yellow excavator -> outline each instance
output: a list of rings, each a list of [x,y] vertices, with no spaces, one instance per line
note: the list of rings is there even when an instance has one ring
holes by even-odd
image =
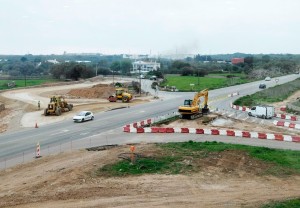
[[[180,118],[185,119],[192,119],[192,120],[200,117],[204,114],[205,114],[209,113],[208,102],[208,89],[205,89],[201,91],[197,93],[196,93],[193,100],[185,100],[183,106],[179,106],[178,111],[180,114]],[[204,98],[203,108],[200,108],[200,99],[201,97],[205,97]]]

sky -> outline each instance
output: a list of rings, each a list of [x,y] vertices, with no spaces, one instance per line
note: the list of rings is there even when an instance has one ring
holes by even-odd
[[[283,53],[300,54],[300,0],[295,0],[0,0],[0,54],[14,54],[19,55],[28,54],[39,55],[71,53],[133,54],[167,55],[172,54],[224,54],[237,52],[254,54]]]

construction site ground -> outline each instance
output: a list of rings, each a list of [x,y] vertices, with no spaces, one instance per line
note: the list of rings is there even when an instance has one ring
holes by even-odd
[[[300,175],[282,176],[260,175],[261,171],[265,169],[265,164],[250,157],[245,152],[237,151],[226,151],[199,161],[192,161],[199,165],[199,171],[192,173],[171,175],[149,174],[138,176],[117,177],[97,176],[94,172],[104,165],[116,162],[120,153],[129,152],[129,146],[119,146],[114,148],[100,151],[74,150],[70,152],[44,157],[29,163],[20,165],[0,171],[0,207],[134,207],[256,207],[272,200],[283,200],[289,198],[299,197],[300,185]],[[26,115],[35,115],[34,119],[42,119],[38,124],[46,124],[45,117],[37,110],[36,99],[41,100],[42,108],[50,98],[46,97],[54,93],[68,94],[68,100],[75,105],[74,111],[65,113],[60,117],[51,116],[46,118],[56,123],[57,119],[71,119],[75,112],[88,109],[97,112],[120,106],[128,105],[123,103],[107,103],[107,90],[100,91],[103,97],[96,97],[93,93],[98,90],[90,88],[93,84],[89,83],[85,92],[71,85],[56,88],[50,87],[36,88],[30,92],[31,100],[24,89],[23,99],[19,97],[15,98],[13,93],[6,92],[1,94],[0,101],[5,103],[7,109],[1,112],[1,131],[12,131],[23,127],[22,122],[36,122],[31,118],[26,121]],[[211,122],[207,123],[200,119],[192,121],[188,120],[179,120],[167,126],[203,128],[218,127],[227,129],[232,126],[236,129],[256,131],[286,132],[286,129],[269,126],[259,126],[254,123],[225,118],[221,116]],[[147,155],[152,155],[162,154],[161,150],[156,148],[154,144],[138,144],[135,152]],[[145,96],[134,100],[129,105],[133,105],[151,101],[151,96]],[[277,108],[283,106],[285,102],[300,97],[300,91],[284,102],[275,104]],[[107,80],[102,82],[100,86],[106,85]],[[82,97],[88,93],[89,97]]]

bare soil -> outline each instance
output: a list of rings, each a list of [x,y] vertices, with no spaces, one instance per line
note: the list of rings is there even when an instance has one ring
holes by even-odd
[[[139,176],[111,177],[96,174],[97,170],[106,164],[114,163],[119,160],[118,155],[125,152],[129,152],[129,146],[118,146],[118,147],[102,151],[89,151],[83,150],[43,157],[30,163],[19,165],[12,168],[0,171],[0,207],[22,207],[26,208],[49,207],[189,207],[256,207],[271,200],[283,200],[288,198],[299,197],[300,185],[300,175],[294,175],[287,177],[277,177],[260,174],[269,166],[252,158],[243,151],[228,151],[211,154],[205,158],[196,160],[191,157],[185,158],[184,162],[193,166],[198,171],[176,175],[162,174],[148,174]],[[123,103],[110,103],[104,99],[107,95],[105,90],[98,92],[90,86],[86,90],[90,91],[88,95],[79,86],[76,91],[71,87],[57,88],[53,86],[49,88],[40,88],[30,91],[32,98],[40,100],[45,99],[43,104],[47,104],[48,96],[54,93],[61,93],[67,96],[75,105],[75,110],[89,109],[95,111],[100,111],[115,107],[127,105]],[[0,96],[0,101],[6,104],[7,109],[1,112],[0,131],[12,131],[21,126],[22,116],[28,113],[37,113],[35,119],[44,118],[38,110],[34,102],[21,98],[8,99],[7,96]],[[254,124],[223,118],[219,115],[219,119],[225,119],[226,122],[217,123],[200,120],[189,121],[181,120],[169,125],[180,126],[188,123],[189,127],[198,127],[217,126],[228,129],[230,127],[240,128],[253,131],[281,131],[270,127],[258,126]],[[163,154],[164,153],[153,144],[138,144],[135,152],[150,156]],[[151,101],[151,97],[135,98],[129,105],[137,104]],[[75,111],[64,113],[60,119],[69,119],[73,116]],[[53,120],[58,117],[48,117]],[[279,107],[284,104],[280,102]]]
[[[198,170],[192,173],[169,175],[150,174],[138,176],[114,177],[100,176],[95,173],[104,165],[118,161],[120,153],[129,152],[129,146],[120,146],[109,150],[91,152],[84,150],[61,154],[54,156],[42,158],[36,161],[0,172],[1,181],[0,188],[0,207],[118,207],[236,207],[256,207],[271,200],[279,200],[299,196],[300,186],[300,176],[295,176],[280,178],[260,174],[267,168],[265,164],[250,157],[243,151],[228,151],[210,154],[206,158],[195,160],[191,157],[187,157],[184,161]],[[136,146],[136,153],[153,156],[161,154],[161,150],[156,149],[154,145],[148,144],[141,144]]]

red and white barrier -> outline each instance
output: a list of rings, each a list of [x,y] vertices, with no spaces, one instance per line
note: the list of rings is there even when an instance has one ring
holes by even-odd
[[[280,118],[282,119],[296,121],[298,120],[297,116],[284,114],[275,114],[274,117]],[[249,112],[250,110],[250,108],[245,106],[243,106],[233,105],[232,103],[230,104],[231,108],[232,108],[236,110],[244,111]]]
[[[250,110],[250,108],[245,106],[243,106],[233,105],[232,103],[230,104],[231,108],[232,108],[236,110],[244,111],[249,112]]]
[[[293,121],[297,121],[298,120],[297,116],[284,114],[275,114],[275,117],[279,118]]]
[[[124,132],[131,133],[167,133],[165,134],[172,133],[182,133],[197,134],[216,135],[231,136],[235,137],[252,138],[260,139],[275,140],[281,141],[296,142],[300,142],[300,136],[294,136],[278,134],[266,133],[257,132],[253,132],[237,130],[215,129],[208,129],[188,128],[184,128],[162,127],[152,127],[138,128],[124,126]]]
[[[284,111],[285,113],[286,109],[286,106],[281,106],[280,109],[280,111]]]
[[[300,129],[300,124],[293,123],[282,121],[275,121],[277,120],[273,121],[273,124],[277,126],[287,127],[289,128]]]

